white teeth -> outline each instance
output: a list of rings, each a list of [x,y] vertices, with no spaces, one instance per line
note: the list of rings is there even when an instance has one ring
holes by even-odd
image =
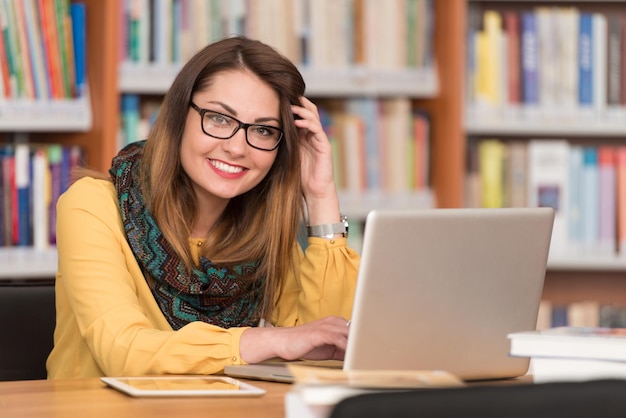
[[[233,174],[242,172],[244,168],[231,166],[222,162],[217,161],[213,160],[210,160],[210,163],[216,168],[221,171],[222,171]]]

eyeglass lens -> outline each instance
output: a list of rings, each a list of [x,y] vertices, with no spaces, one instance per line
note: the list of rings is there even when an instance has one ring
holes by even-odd
[[[280,140],[283,132],[277,128],[265,125],[255,124],[244,124],[233,118],[216,112],[209,111],[205,111],[203,119],[203,127],[206,133],[217,138],[226,139],[234,136],[237,131],[242,128],[246,129],[247,140],[252,146],[269,150],[274,149],[277,144]]]

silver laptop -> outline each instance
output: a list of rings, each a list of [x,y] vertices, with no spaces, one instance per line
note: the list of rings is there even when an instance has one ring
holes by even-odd
[[[542,292],[554,215],[553,208],[504,208],[500,209],[441,209],[406,211],[376,210],[368,214],[364,232],[362,254],[347,350],[343,366],[344,370],[447,370],[466,380],[497,379],[521,376],[528,371],[529,359],[509,356],[509,342],[506,336],[511,332],[535,329]],[[282,381],[293,381],[285,366],[274,364],[227,366],[224,372],[231,376]]]

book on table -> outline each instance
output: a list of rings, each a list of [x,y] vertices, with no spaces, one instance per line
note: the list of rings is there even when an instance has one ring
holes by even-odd
[[[289,364],[289,368],[295,379],[293,387],[285,396],[285,410],[287,418],[326,418],[330,416],[333,408],[342,400],[353,396],[375,393],[446,387],[462,387],[466,384],[455,375],[441,370],[355,370],[349,371],[345,370],[293,364]]]
[[[510,342],[510,352],[512,356],[531,357],[531,372],[536,382],[561,381],[578,381],[613,378],[626,379],[626,328],[588,327],[569,327],[565,326],[533,331],[516,332],[508,335]]]

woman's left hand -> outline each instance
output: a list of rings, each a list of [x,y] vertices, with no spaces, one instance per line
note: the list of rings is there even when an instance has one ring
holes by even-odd
[[[334,182],[333,165],[331,145],[321,123],[319,114],[316,105],[306,98],[302,96],[301,101],[302,106],[292,106],[292,112],[299,117],[294,120],[299,134],[302,166],[301,177],[303,192],[306,200],[315,199],[321,199],[337,194]]]
[[[295,124],[298,129],[300,143],[301,163],[301,178],[302,190],[307,207],[309,224],[313,225],[339,222],[339,202],[336,187],[334,180],[332,150],[329,140],[322,127],[317,107],[308,99],[302,96],[301,101],[302,106],[292,106],[292,112],[300,118],[295,118]]]

